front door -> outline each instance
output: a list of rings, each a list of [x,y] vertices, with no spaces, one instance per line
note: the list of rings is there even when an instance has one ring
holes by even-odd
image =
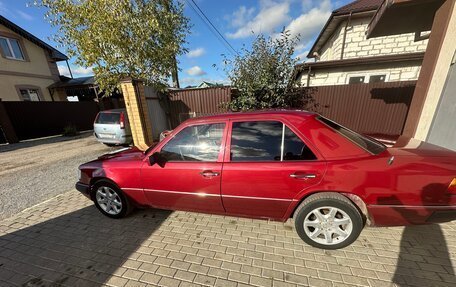
[[[266,120],[264,121],[237,121],[233,122],[228,142],[229,154],[225,155],[225,161],[223,169],[222,192],[222,198],[225,209],[228,214],[278,219],[282,218],[290,204],[300,192],[320,182],[326,169],[326,164],[323,160],[319,160],[299,136],[283,123],[279,121]]]
[[[222,151],[223,141],[227,124],[223,122],[211,123],[188,126],[182,129],[164,145],[159,151],[161,156],[166,159],[164,166],[144,164],[141,172],[142,182],[146,198],[152,207],[181,210],[223,213],[224,209],[221,201],[220,190],[223,156]]]

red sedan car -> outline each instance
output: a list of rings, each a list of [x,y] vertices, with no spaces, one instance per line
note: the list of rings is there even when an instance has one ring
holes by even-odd
[[[305,242],[318,248],[333,249],[344,247],[355,241],[366,223],[373,226],[388,226],[450,221],[456,218],[456,152],[416,140],[400,138],[396,146],[389,148],[374,139],[361,135],[317,114],[303,111],[266,111],[268,112],[235,113],[191,119],[182,124],[161,142],[144,152],[131,148],[102,156],[98,159],[79,166],[80,178],[76,188],[94,201],[98,209],[108,217],[120,218],[128,214],[134,206],[199,212],[285,221],[294,217],[296,231]]]

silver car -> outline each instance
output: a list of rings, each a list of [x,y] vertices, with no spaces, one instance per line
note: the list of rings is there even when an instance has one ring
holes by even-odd
[[[100,111],[97,116],[94,122],[94,134],[97,140],[109,146],[122,145],[128,145],[132,143],[132,138],[131,131],[126,111],[125,109],[114,109],[112,110]]]

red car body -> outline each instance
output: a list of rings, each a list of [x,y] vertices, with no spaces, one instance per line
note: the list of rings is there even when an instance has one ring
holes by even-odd
[[[300,111],[267,111],[269,112],[236,113],[191,119],[182,124],[161,142],[145,153],[135,148],[103,156],[80,166],[81,176],[76,188],[91,198],[91,186],[99,179],[109,179],[119,187],[129,199],[139,206],[148,206],[162,209],[181,210],[285,221],[292,216],[297,206],[309,195],[328,191],[341,193],[352,201],[364,214],[372,226],[389,226],[451,221],[456,218],[456,191],[454,186],[450,187],[456,175],[456,152],[413,139],[399,138],[395,146],[385,149],[379,154],[370,153],[316,118],[317,114]],[[311,150],[318,159],[313,161],[230,162],[231,126],[236,121],[280,121],[293,131]],[[149,156],[160,151],[162,147],[184,128],[203,123],[224,123],[225,127],[221,144],[222,148],[216,162],[167,162],[164,167],[149,164]],[[314,178],[293,178],[290,174],[315,174]],[[202,176],[206,171],[220,175],[211,177]]]

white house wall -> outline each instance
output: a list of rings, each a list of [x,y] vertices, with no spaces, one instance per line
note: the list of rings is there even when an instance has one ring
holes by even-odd
[[[352,19],[347,31],[344,53],[343,59],[349,59],[365,57],[370,57],[397,54],[403,54],[420,52],[424,52],[427,46],[428,40],[415,41],[415,35],[412,33],[382,37],[367,39],[365,34],[371,17]],[[344,32],[347,21],[343,21],[336,30],[333,35],[322,48],[320,52],[320,61],[340,60],[341,56]]]

